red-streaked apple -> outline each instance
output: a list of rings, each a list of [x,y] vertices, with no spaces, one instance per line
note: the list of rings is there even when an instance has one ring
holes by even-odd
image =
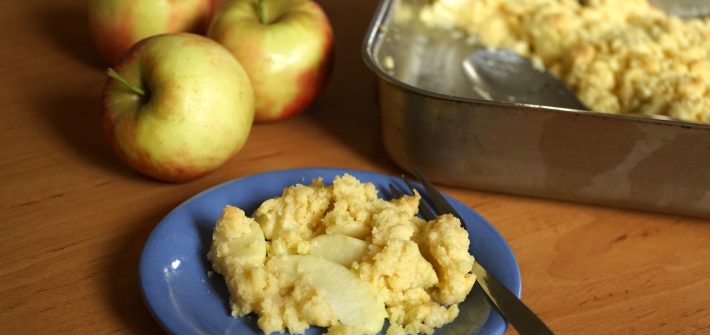
[[[195,179],[217,169],[242,148],[250,132],[254,114],[253,93],[248,76],[239,63],[224,47],[206,37],[185,33],[153,36],[143,40],[132,47],[113,70],[109,68],[109,78],[104,89],[101,105],[104,130],[117,155],[138,171],[158,179],[177,182]]]
[[[311,104],[323,87],[329,74],[333,45],[333,32],[327,16],[318,4],[309,0],[236,0],[226,4],[213,20],[208,31],[208,36],[227,47],[241,63],[249,75],[255,92],[255,120],[260,121],[280,120],[303,111]]]
[[[178,1],[168,0],[88,0],[89,27],[95,44],[99,51],[112,65],[134,44],[144,38],[158,34],[184,32],[205,32],[216,0],[182,0]]]

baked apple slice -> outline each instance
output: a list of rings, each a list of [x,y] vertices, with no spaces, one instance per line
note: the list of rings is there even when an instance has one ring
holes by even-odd
[[[326,234],[318,236],[310,241],[310,247],[309,254],[315,256],[321,257],[329,260],[349,268],[352,266],[353,262],[358,261],[363,258],[367,251],[368,244],[362,240],[348,236],[339,234]]]
[[[381,330],[386,316],[384,301],[377,293],[376,289],[368,283],[362,280],[344,266],[324,258],[310,255],[282,255],[270,259],[267,264],[267,272],[283,274],[295,279],[304,276],[315,290],[322,294],[338,318],[341,324],[365,334],[375,334]]]
[[[219,273],[224,274],[235,271],[238,266],[258,266],[264,264],[266,256],[266,243],[264,235],[258,223],[254,220],[246,216],[242,210],[236,207],[227,205],[223,210],[223,212],[216,225],[213,235],[213,241],[208,256],[213,265],[213,268]]]

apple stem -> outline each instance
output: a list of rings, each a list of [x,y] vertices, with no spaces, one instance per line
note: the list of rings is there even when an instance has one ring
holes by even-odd
[[[145,97],[146,95],[145,91],[139,87],[134,85],[128,81],[116,71],[112,68],[108,68],[107,71],[108,76],[113,79],[117,81],[136,94],[142,97]]]
[[[257,0],[256,3],[256,8],[260,23],[262,24],[266,24],[269,22],[267,22],[265,10],[263,5],[262,0]]]

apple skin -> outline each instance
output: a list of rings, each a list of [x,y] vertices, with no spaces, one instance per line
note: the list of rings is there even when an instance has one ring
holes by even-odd
[[[325,13],[316,2],[305,0],[236,0],[226,4],[213,20],[206,35],[228,48],[244,67],[249,75],[254,89],[256,106],[255,117],[256,121],[271,121],[284,119],[304,111],[313,101],[324,87],[330,72],[333,50],[333,32],[329,21]],[[259,14],[261,5],[263,18]]]
[[[167,33],[188,32],[203,33],[206,29],[217,4],[214,2],[222,0],[183,0],[179,1],[163,0],[88,0],[88,8],[89,28],[95,45],[104,58],[113,64],[135,43],[147,37]]]
[[[135,169],[149,176],[166,181],[181,182],[196,179],[218,168],[242,148],[252,127],[254,109],[253,92],[248,76],[239,63],[224,47],[206,37],[185,33],[152,36],[132,46],[115,69],[124,79],[147,92],[147,96],[141,96],[113,78],[109,78],[104,88],[101,104],[101,116],[106,136],[119,157]]]

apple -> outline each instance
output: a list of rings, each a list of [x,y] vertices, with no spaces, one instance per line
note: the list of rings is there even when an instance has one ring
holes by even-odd
[[[109,78],[104,88],[101,104],[101,116],[105,132],[116,153],[131,166],[142,173],[162,180],[179,182],[195,179],[216,169],[242,148],[251,130],[254,111],[253,92],[248,76],[239,63],[224,47],[205,37],[187,33],[155,35],[132,46],[114,69],[109,69]]]
[[[225,5],[217,14],[210,25],[207,35],[229,49],[245,68],[252,82],[255,94],[255,121],[271,121],[283,119],[301,112],[309,106],[323,88],[329,74],[333,47],[333,32],[327,16],[318,4],[309,0],[235,0]]]
[[[99,51],[110,63],[114,64],[132,45],[146,37],[165,33],[188,32],[204,32],[209,24],[210,17],[219,0],[182,0],[178,1],[164,0],[88,0],[88,9],[89,27],[95,44]]]
[[[230,0],[212,0],[211,3],[211,10],[210,19],[207,23],[211,22],[219,11],[221,11],[225,4],[226,5]]]

